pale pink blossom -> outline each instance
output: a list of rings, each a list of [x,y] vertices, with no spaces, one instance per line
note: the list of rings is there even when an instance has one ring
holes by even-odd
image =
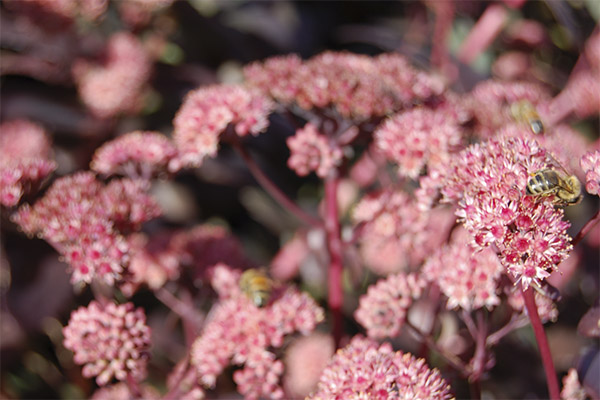
[[[144,222],[158,215],[160,210],[156,204],[144,191],[144,187],[140,183],[127,180],[114,180],[107,186],[103,186],[91,172],[81,172],[73,175],[57,179],[41,199],[32,206],[26,204],[13,216],[13,220],[28,234],[39,234],[59,251],[71,268],[73,283],[84,282],[89,283],[94,279],[99,279],[111,285],[121,278],[124,266],[128,259],[128,246],[123,234],[135,230]]]
[[[248,296],[235,283],[239,278],[239,272],[231,270],[222,264],[214,269],[213,284],[221,298],[211,311],[204,329],[193,345],[191,351],[191,364],[196,368],[201,383],[206,387],[213,387],[217,378],[227,365],[243,365],[243,368],[234,378],[238,384],[238,391],[248,398],[268,397],[273,398],[283,398],[283,392],[279,384],[280,377],[283,372],[283,365],[270,350],[283,346],[285,337],[296,331],[306,335],[313,331],[316,325],[324,319],[323,310],[307,295],[291,287],[280,287],[273,293],[269,302],[265,307],[257,308]]]
[[[585,173],[585,187],[587,192],[594,195],[599,195],[600,187],[600,149],[595,151],[591,151],[587,153],[581,158],[580,163],[581,167]]]
[[[150,345],[150,330],[146,324],[144,312],[142,308],[135,309],[132,303],[118,305],[111,303],[104,305],[93,300],[87,307],[81,307],[72,313],[68,324],[63,330],[65,348],[74,352],[74,363],[84,365],[83,372],[84,377],[96,377],[96,382],[101,386],[110,382],[113,377],[121,381],[126,380],[128,376],[138,381],[144,380],[146,373],[146,366],[149,355],[148,349]]]
[[[564,209],[554,207],[553,196],[531,196],[526,194],[526,184],[532,173],[549,168],[555,168],[555,159],[535,141],[521,138],[500,138],[473,145],[463,151],[447,169],[442,191],[446,201],[458,201],[457,215],[473,239],[472,243],[476,249],[483,249],[493,243],[499,252],[502,265],[526,288],[531,284],[537,285],[554,271],[559,263],[568,257],[572,247],[567,232],[570,223],[563,219]]]
[[[24,120],[15,120],[0,124],[0,204],[7,207],[11,207],[17,205],[24,194],[34,191],[44,178],[56,169],[56,163],[50,159],[51,153],[51,143],[46,133],[42,127],[34,123]]]
[[[212,85],[191,91],[186,97],[173,122],[174,128],[174,141],[180,153],[180,161],[185,166],[200,166],[205,157],[214,157],[217,153],[220,137],[227,127],[231,124],[237,136],[257,135],[268,127],[268,117],[272,110],[273,104],[258,92],[235,85]]]
[[[304,398],[317,388],[317,384],[322,372],[334,354],[335,350],[333,339],[330,335],[315,332],[308,336],[304,337],[300,337],[293,341],[287,349],[284,361],[286,369],[284,380],[284,387],[287,394],[292,397],[297,398]]]
[[[470,239],[467,232],[462,229],[454,233],[450,244],[443,247],[430,257],[423,267],[422,274],[427,280],[437,284],[447,298],[447,309],[460,308],[469,311],[485,307],[489,310],[501,303],[497,293],[499,280],[503,268],[496,254],[489,247],[477,252],[469,243]]]
[[[308,123],[302,128],[297,130],[295,135],[287,139],[287,144],[290,149],[290,156],[288,160],[288,166],[301,176],[307,175],[314,170],[319,177],[324,178],[338,166],[341,162],[343,154],[341,149],[333,142],[328,140],[326,136],[322,135],[313,124]]]
[[[151,61],[142,44],[134,35],[127,33],[117,33],[110,37],[107,46],[104,62],[97,64],[81,59],[76,61],[73,66],[73,74],[78,87],[79,94],[84,104],[98,117],[107,118],[122,113],[129,114],[138,112],[142,106],[145,86],[150,77],[152,66]]]
[[[143,131],[136,131],[124,135],[106,143],[96,150],[89,168],[107,176],[118,174],[133,178],[139,178],[148,179],[166,170],[170,162],[177,154],[176,148],[167,137],[157,132]]]
[[[579,381],[577,370],[574,368],[570,368],[567,375],[563,377],[562,384],[563,382],[563,388],[560,394],[562,400],[584,400],[588,398],[585,390]]]
[[[424,168],[427,164],[434,168],[446,164],[449,160],[449,153],[457,149],[461,142],[461,131],[454,120],[445,113],[425,108],[415,108],[386,120],[374,133],[375,144],[389,160],[397,164],[399,175],[416,179]]]
[[[416,274],[399,273],[380,280],[375,284],[371,285],[366,294],[360,297],[359,306],[355,313],[355,318],[367,331],[368,336],[375,339],[388,337],[392,338],[398,336],[406,319],[407,311],[412,304],[413,300],[420,297],[427,282]]]
[[[375,341],[359,336],[355,336],[348,346],[338,351],[322,374],[316,391],[307,399],[382,399],[429,399],[433,400],[453,398],[448,384],[442,377],[438,370],[429,368],[423,359],[417,359],[409,353],[398,351],[394,352],[388,342],[379,346]]]
[[[32,0],[24,1],[16,0],[6,1],[5,7],[25,15],[43,29],[51,32],[67,30],[75,23],[77,17],[81,17],[90,21],[96,20],[104,14],[108,6],[108,0],[55,0],[51,1],[43,0]]]

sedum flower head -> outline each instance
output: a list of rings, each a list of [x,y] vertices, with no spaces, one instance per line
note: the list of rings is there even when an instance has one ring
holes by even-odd
[[[595,195],[599,195],[600,189],[600,149],[595,151],[591,151],[587,153],[581,158],[580,163],[581,167],[585,173],[585,183],[586,191],[591,194]]]
[[[309,334],[324,317],[323,311],[309,296],[290,287],[281,289],[265,307],[257,308],[250,299],[239,288],[239,273],[222,264],[215,268],[212,283],[222,300],[213,307],[203,332],[194,342],[191,352],[191,364],[196,368],[202,384],[207,387],[213,387],[217,377],[228,364],[243,365],[243,369],[237,371],[234,377],[240,392],[247,398],[269,397],[274,398],[282,398],[283,392],[279,384],[280,377],[283,372],[283,365],[269,349],[282,347],[284,337],[297,331],[303,334]]]
[[[550,168],[558,168],[553,157],[534,140],[511,137],[507,138],[501,137],[470,146],[460,154],[448,169],[442,192],[446,201],[459,200],[456,214],[473,239],[472,243],[478,250],[494,244],[500,254],[500,261],[525,289],[531,284],[537,285],[553,271],[560,262],[567,258],[572,247],[566,230],[571,224],[563,219],[564,211],[554,206],[554,196],[531,196],[526,194],[526,186],[531,174]]]
[[[417,359],[409,353],[394,352],[388,343],[379,345],[374,341],[357,335],[346,347],[338,351],[322,374],[318,386],[318,391],[307,398],[315,400],[332,399],[451,399],[450,387],[437,370],[429,368],[423,359]]]
[[[396,337],[400,332],[405,320],[407,314],[408,308],[412,305],[413,299],[420,297],[425,286],[426,281],[415,274],[409,274],[399,273],[380,280],[375,284],[370,286],[366,295],[362,295],[359,301],[359,306],[355,313],[356,320],[367,330],[367,334],[370,338],[379,339],[387,337]]]
[[[119,137],[105,144],[96,150],[90,166],[92,170],[107,176],[114,175],[121,175],[133,178],[139,177],[147,179],[167,170],[169,163],[177,154],[176,148],[167,137],[157,132],[144,131],[135,131]]]
[[[398,115],[385,121],[374,133],[375,144],[389,160],[399,165],[399,174],[414,179],[418,177],[425,165],[439,166],[448,162],[449,152],[457,147],[461,141],[461,132],[456,123],[450,116],[443,112],[424,108],[416,108]]]
[[[110,285],[120,278],[127,259],[128,246],[122,232],[137,229],[141,223],[159,214],[159,208],[144,191],[140,183],[125,179],[112,181],[107,187],[96,180],[94,174],[89,172],[81,172],[73,175],[57,179],[42,198],[36,202],[34,206],[23,205],[13,217],[14,221],[28,234],[37,234],[54,246],[71,266],[73,283],[84,282],[89,283],[94,279],[99,279]]]
[[[174,141],[179,151],[182,164],[195,167],[200,166],[205,157],[214,157],[217,153],[220,136],[231,123],[234,127],[235,133],[241,137],[249,134],[256,135],[268,127],[268,117],[272,109],[272,105],[270,101],[254,90],[249,90],[241,86],[231,85],[214,85],[193,90],[187,95],[173,122],[174,126]]]
[[[120,113],[135,113],[141,108],[144,87],[150,77],[152,66],[150,58],[146,53],[142,43],[133,35],[129,33],[116,33],[109,39],[105,53],[104,61],[99,64],[91,63],[85,60],[77,60],[73,66],[73,74],[78,87],[79,94],[83,102],[96,116],[103,118],[111,117]]]
[[[93,300],[87,307],[81,307],[72,313],[68,324],[63,330],[65,348],[74,352],[74,360],[77,364],[84,365],[83,374],[86,378],[96,376],[96,382],[101,386],[107,384],[113,377],[122,381],[129,376],[139,381],[145,378],[148,354],[147,350],[150,344],[150,329],[146,325],[144,312],[142,308],[135,309],[132,303],[117,305],[111,302],[105,306]]]
[[[427,261],[423,267],[423,275],[428,281],[436,283],[447,297],[447,308],[451,309],[459,307],[467,311],[485,307],[490,310],[501,302],[497,294],[498,280],[503,270],[497,256],[489,247],[477,252],[469,243],[470,238],[466,231],[461,230],[453,235],[452,242],[440,249],[432,256]]]
[[[47,176],[56,169],[56,163],[50,159],[51,144],[44,129],[38,125],[25,120],[16,120],[0,124],[0,204],[9,207],[17,205],[24,194],[31,191]]]
[[[336,145],[328,141],[326,137],[318,132],[317,128],[312,123],[308,123],[302,128],[297,130],[295,135],[287,139],[287,144],[290,149],[291,154],[288,160],[288,165],[291,169],[295,170],[298,175],[303,176],[308,175],[311,171],[315,171],[318,177],[324,178],[337,166],[340,164],[343,155],[341,149]]]

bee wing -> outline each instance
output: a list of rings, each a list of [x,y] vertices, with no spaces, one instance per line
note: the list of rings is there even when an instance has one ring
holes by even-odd
[[[546,157],[549,161],[548,163],[554,167],[558,169],[563,173],[565,177],[571,175],[566,169],[557,159],[549,150],[546,150]]]

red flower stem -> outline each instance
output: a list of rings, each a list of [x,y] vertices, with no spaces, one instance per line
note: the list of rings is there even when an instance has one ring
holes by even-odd
[[[126,378],[126,382],[130,392],[133,398],[142,398],[142,394],[140,386],[138,382],[129,374],[127,374]]]
[[[525,326],[528,324],[528,320],[526,316],[520,316],[513,314],[510,321],[505,325],[487,337],[486,342],[487,346],[492,347],[496,345],[503,337],[515,330]]]
[[[322,226],[322,222],[303,210],[278,188],[263,172],[250,155],[247,150],[237,143],[235,143],[234,146],[248,167],[248,168],[254,177],[264,190],[272,196],[282,207],[286,209],[298,219],[302,223],[310,226],[317,227]]]
[[[548,391],[550,399],[554,399],[558,400],[560,397],[560,391],[558,382],[550,350],[541,320],[538,313],[534,295],[534,290],[531,286],[526,290],[522,291],[526,308],[538,345],[547,380]]]
[[[156,298],[164,304],[175,313],[180,316],[183,322],[186,339],[189,345],[196,337],[202,326],[203,320],[203,316],[198,313],[194,308],[180,300],[167,290],[164,288],[160,288],[154,291]]]
[[[475,24],[462,44],[458,52],[458,59],[465,64],[469,64],[476,59],[476,57],[488,48],[501,31],[508,20],[508,12],[505,7],[499,4],[490,4]]]
[[[330,262],[328,274],[328,303],[329,309],[332,315],[333,325],[333,336],[337,348],[339,348],[342,334],[342,307],[343,299],[342,276],[343,268],[342,245],[338,212],[337,197],[338,180],[337,176],[330,175],[325,180],[325,225]]]
[[[600,209],[582,228],[572,241],[572,245],[574,246],[580,242],[587,233],[589,233],[594,226],[599,222],[600,222]]]
[[[470,382],[480,389],[480,385],[479,384],[481,376],[485,370],[486,362],[486,347],[487,327],[482,310],[478,310],[476,315],[477,317],[477,332],[475,348],[472,364],[472,370],[470,378]],[[478,397],[480,398],[480,393]]]

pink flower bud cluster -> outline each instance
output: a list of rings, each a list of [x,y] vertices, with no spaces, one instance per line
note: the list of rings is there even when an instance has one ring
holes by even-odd
[[[239,288],[239,273],[222,264],[214,269],[212,284],[222,298],[211,311],[203,332],[194,342],[191,352],[191,363],[197,370],[201,383],[207,387],[213,387],[219,374],[230,364],[244,366],[233,374],[239,391],[246,398],[255,399],[260,397],[283,398],[283,391],[278,383],[283,372],[283,363],[268,349],[282,347],[285,337],[297,331],[303,334],[307,334],[314,330],[315,326],[324,319],[324,312],[308,295],[293,288],[282,288],[277,293],[273,293],[271,301],[264,308],[257,308],[250,299]]]
[[[471,112],[475,119],[475,131],[480,137],[487,138],[494,136],[497,130],[508,124],[517,122],[511,112],[511,105],[525,99],[535,106],[550,99],[549,93],[541,86],[533,83],[523,82],[508,82],[491,80],[487,80],[477,85],[470,94],[464,101],[465,108]]]
[[[437,284],[448,299],[447,304],[447,309],[461,308],[470,311],[484,307],[490,310],[501,302],[496,292],[498,287],[498,280],[503,270],[497,256],[489,247],[477,252],[469,243],[470,238],[467,232],[461,229],[453,235],[451,243],[440,249],[426,261],[423,267],[422,273],[426,280]]]
[[[531,284],[537,284],[548,276],[560,262],[567,258],[572,247],[566,231],[570,224],[563,217],[563,209],[554,207],[554,196],[532,196],[526,194],[526,186],[531,174],[550,168],[558,168],[554,159],[536,141],[518,138],[496,138],[483,143],[473,145],[458,155],[455,161],[449,168],[442,192],[446,200],[458,200],[458,210],[456,214],[473,238],[472,244],[479,250],[493,243],[499,251],[501,262],[525,289]]]
[[[115,175],[123,175],[133,179],[138,178],[149,179],[168,169],[169,163],[178,155],[175,147],[167,137],[157,132],[148,132],[136,131],[124,135],[106,143],[96,150],[94,157],[90,165],[91,169],[106,176]]]
[[[108,6],[108,0],[62,0],[58,1],[36,0],[21,1],[19,0],[6,1],[5,6],[10,9],[16,11],[25,15],[39,26],[48,31],[61,31],[69,28],[75,21],[76,17],[80,16],[87,20],[94,21],[104,14]]]
[[[215,85],[200,88],[189,93],[186,97],[173,122],[174,126],[174,141],[179,150],[182,164],[188,166],[200,166],[205,157],[214,157],[217,153],[220,136],[230,124],[234,125],[235,133],[239,136],[244,136],[249,134],[256,135],[268,127],[268,117],[272,110],[273,105],[269,100],[253,90],[249,90],[241,86],[229,85]]]
[[[586,175],[585,178],[586,191],[593,195],[599,195],[600,187],[600,149],[595,151],[591,151],[587,153],[581,158],[580,163],[581,167],[584,171]]]
[[[80,97],[87,107],[97,116],[101,118],[113,117],[119,113],[131,114],[139,111],[142,106],[144,88],[151,75],[152,63],[141,42],[134,35],[127,33],[118,33],[110,37],[106,50],[106,56],[104,62],[100,64],[95,64],[82,59],[75,62],[73,66],[73,74],[78,87]]]
[[[287,139],[287,144],[290,149],[291,154],[288,160],[288,165],[291,169],[295,170],[298,175],[303,176],[308,175],[311,171],[315,171],[318,177],[324,178],[340,164],[343,156],[342,150],[335,143],[328,140],[327,137],[319,133],[316,127],[312,123],[308,123],[302,128],[297,130],[295,135]]]
[[[416,108],[400,114],[385,121],[374,133],[375,144],[389,160],[398,164],[400,175],[415,179],[419,176],[425,165],[430,165],[434,168],[446,164],[449,160],[449,152],[456,149],[460,145],[462,132],[457,125],[455,120],[445,113],[427,108]]]
[[[423,359],[417,359],[409,353],[394,352],[389,343],[379,345],[374,341],[357,335],[345,348],[339,350],[321,376],[317,391],[307,398],[312,400],[339,399],[372,399],[376,400],[393,399],[424,399],[437,400],[453,398],[448,384],[441,376],[438,370],[429,368]]]
[[[563,388],[560,394],[561,400],[584,400],[589,398],[589,397],[579,381],[577,370],[574,368],[570,368],[567,375],[563,377],[562,384],[563,382]]]
[[[23,120],[15,120],[0,124],[0,204],[7,207],[11,207],[17,205],[23,195],[29,192],[56,168],[56,163],[49,159],[51,151],[51,144],[43,128],[31,122]]]
[[[412,253],[423,244],[430,232],[426,228],[426,214],[418,210],[417,205],[405,192],[399,191],[386,190],[378,193],[372,193],[364,197],[355,207],[352,214],[353,222],[357,225],[362,224],[360,237],[361,243],[360,250],[362,259],[370,269],[379,274],[385,274],[399,271],[406,268],[411,261]]]
[[[388,337],[396,337],[401,331],[408,310],[412,304],[413,300],[420,297],[427,282],[416,274],[399,273],[380,280],[375,284],[370,286],[366,295],[360,296],[359,306],[355,313],[355,319],[367,330],[367,334],[370,338],[377,339]]]
[[[14,216],[14,221],[28,234],[38,234],[54,246],[72,267],[72,283],[84,282],[89,283],[94,279],[99,279],[111,285],[121,277],[123,267],[127,260],[127,244],[119,229],[135,230],[141,223],[158,215],[160,211],[158,207],[144,191],[140,183],[125,179],[112,181],[107,187],[96,181],[94,174],[89,172],[81,172],[76,174],[56,180],[42,199],[38,200],[34,206],[24,205]]]
[[[151,343],[150,338],[150,330],[146,324],[145,314],[142,308],[134,309],[134,305],[130,303],[119,305],[111,303],[104,306],[93,300],[87,307],[81,307],[72,313],[68,325],[63,329],[64,341],[64,346],[75,353],[74,360],[77,364],[84,365],[83,374],[86,378],[96,376],[96,382],[101,386],[107,384],[113,377],[121,381],[126,380],[128,376],[138,381],[145,378],[148,355],[147,351]]]
[[[256,87],[276,100],[286,105],[296,105],[306,110],[331,107],[342,116],[360,120],[393,112],[409,105],[413,100],[429,98],[441,94],[445,89],[444,84],[439,78],[414,69],[403,56],[396,54],[385,54],[375,57],[347,53],[325,52],[303,62],[299,57],[294,55],[275,57],[244,67],[244,74],[249,84]]]
[[[298,338],[292,342],[286,350],[285,357],[285,363],[286,371],[284,379],[284,385],[286,393],[291,397],[296,398],[304,398],[316,389],[321,374],[335,352],[335,347],[333,339],[331,335],[315,332],[308,336]]]

